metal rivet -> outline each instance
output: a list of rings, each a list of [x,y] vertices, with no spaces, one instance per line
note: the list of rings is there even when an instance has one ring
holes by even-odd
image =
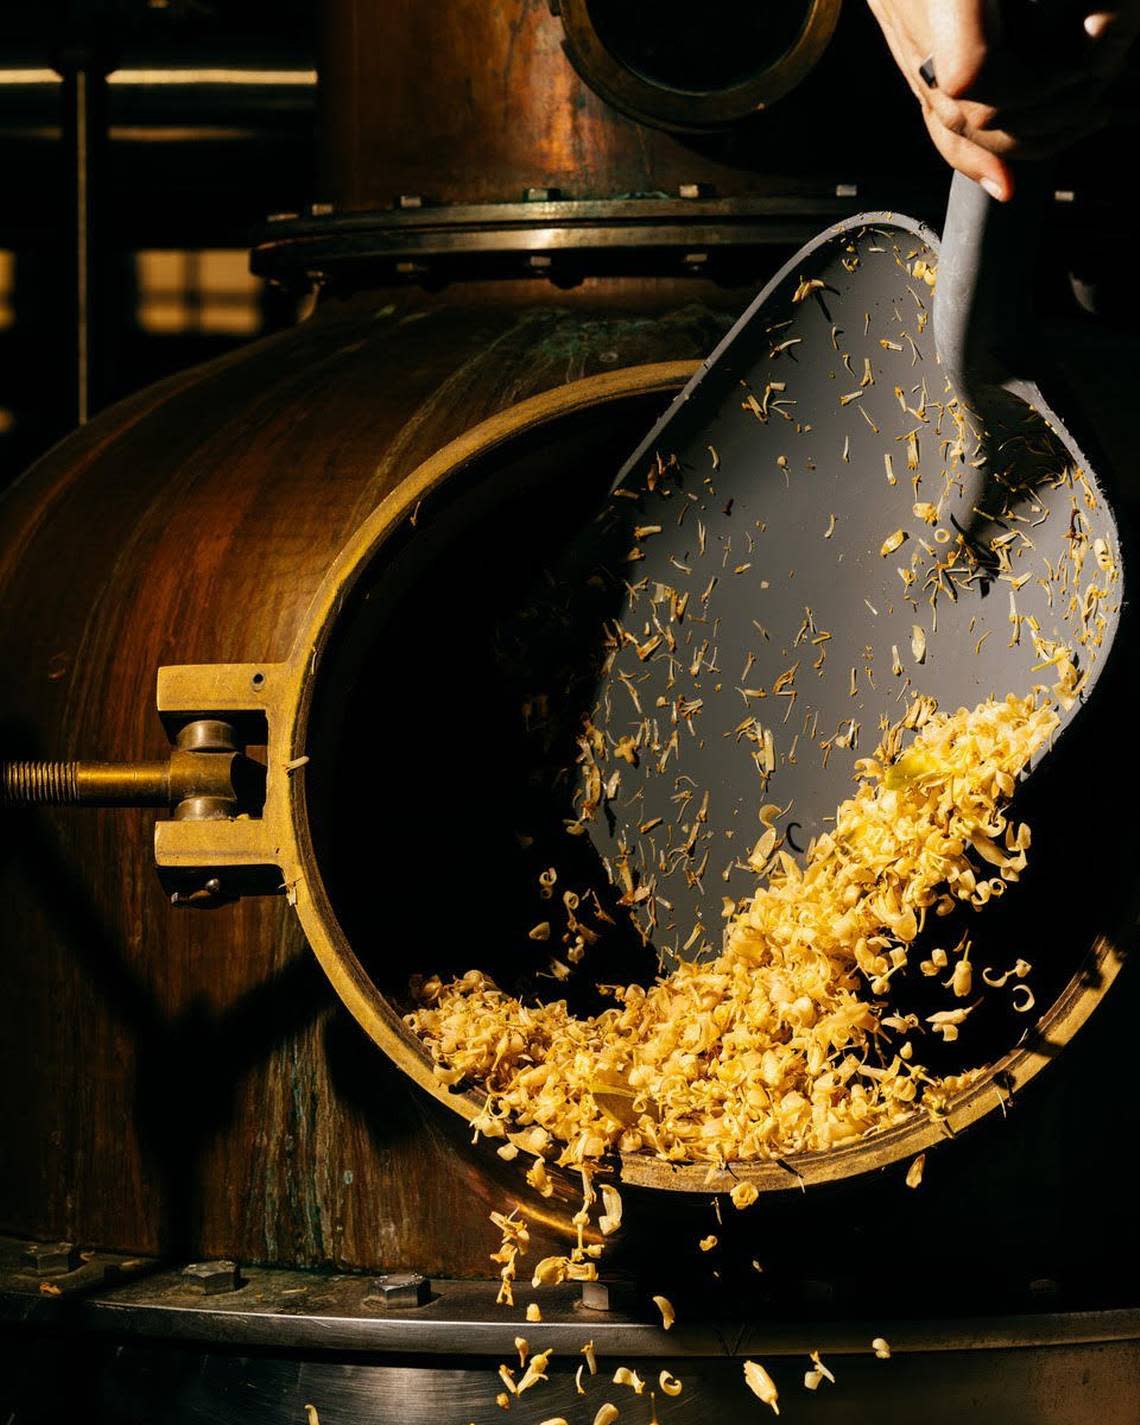
[[[206,1296],[237,1290],[242,1284],[238,1265],[235,1261],[224,1259],[218,1261],[188,1264],[181,1273],[187,1284],[201,1290]]]
[[[385,1309],[399,1309],[419,1307],[427,1303],[431,1296],[431,1281],[418,1272],[385,1273],[373,1279],[366,1300],[367,1304],[381,1306]]]
[[[69,1242],[42,1243],[32,1242],[25,1246],[22,1256],[23,1263],[31,1267],[41,1276],[58,1275],[68,1273],[76,1269],[80,1263],[79,1253],[75,1245]]]

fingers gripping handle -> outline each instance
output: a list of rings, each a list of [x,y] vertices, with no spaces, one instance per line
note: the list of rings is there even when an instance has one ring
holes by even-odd
[[[937,351],[953,389],[977,410],[987,391],[999,386],[1021,395],[1050,366],[1041,349],[1032,309],[1032,286],[1041,232],[1049,207],[1052,171],[1049,164],[1018,162],[1012,199],[1003,203],[992,198],[980,185],[958,172],[953,177],[943,236],[933,315]],[[1026,62],[1054,60],[1081,35],[1084,7],[1071,0],[1004,0],[997,17],[1009,49]],[[933,55],[920,68],[921,78],[932,88],[939,84]]]

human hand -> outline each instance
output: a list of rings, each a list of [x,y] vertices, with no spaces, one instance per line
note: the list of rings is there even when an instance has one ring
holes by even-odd
[[[993,197],[1003,201],[1012,196],[1015,179],[1008,160],[1049,156],[1104,124],[1106,90],[1122,69],[1140,26],[1140,0],[1086,0],[1080,9],[1069,9],[1059,34],[1052,36],[1047,55],[1031,50],[996,0],[868,0],[895,60],[922,107],[923,117],[935,146],[951,166],[983,185]],[[934,84],[930,86],[919,72],[927,59],[933,60]],[[1052,0],[1041,0],[1041,9],[1047,16]]]

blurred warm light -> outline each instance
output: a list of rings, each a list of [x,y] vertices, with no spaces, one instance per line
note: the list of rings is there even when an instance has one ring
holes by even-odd
[[[24,68],[0,68],[0,86],[29,85],[28,86],[57,84],[62,82],[60,74],[50,69]]]
[[[14,254],[10,251],[0,251],[0,329],[12,326],[14,319],[12,300],[14,285],[15,265]]]
[[[110,85],[224,85],[247,86],[314,86],[318,80],[316,70],[224,68],[176,69],[129,69],[123,68],[112,72],[107,78]]]
[[[317,71],[301,69],[268,69],[216,67],[176,69],[165,68],[137,69],[124,68],[113,71],[108,77],[108,84],[122,86],[194,85],[275,86],[313,87],[317,82]],[[62,77],[50,68],[0,68],[0,86],[59,84]]]
[[[154,334],[195,333],[206,334],[251,335],[260,330],[262,320],[260,306],[261,282],[248,271],[248,256],[243,248],[184,251],[170,250],[143,251],[136,254],[136,272],[138,292],[137,317],[140,329]]]

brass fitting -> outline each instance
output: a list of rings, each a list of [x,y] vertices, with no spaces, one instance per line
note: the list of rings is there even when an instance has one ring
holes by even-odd
[[[163,807],[171,811],[176,820],[220,820],[232,818],[255,800],[260,768],[237,747],[233,726],[225,721],[201,718],[187,723],[179,731],[172,752],[166,760],[118,763],[98,761],[0,761],[0,806],[77,805],[92,807]]]

